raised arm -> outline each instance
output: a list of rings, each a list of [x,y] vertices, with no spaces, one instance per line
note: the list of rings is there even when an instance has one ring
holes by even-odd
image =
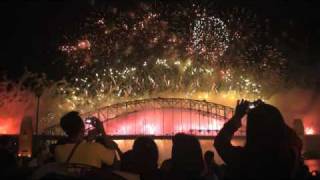
[[[97,118],[93,120],[96,121],[92,124],[96,127],[103,139],[103,145],[108,148],[116,151],[120,157],[120,158],[122,157],[122,153],[116,142],[113,141],[110,136],[108,136],[105,132],[102,122],[98,119]]]
[[[235,163],[241,158],[241,153],[243,149],[242,147],[237,147],[232,145],[231,142],[232,138],[234,134],[241,126],[241,120],[246,113],[248,106],[248,101],[247,101],[242,100],[237,102],[237,104],[234,116],[226,123],[225,122],[224,126],[219,132],[214,141],[214,146],[219,154],[226,164]]]

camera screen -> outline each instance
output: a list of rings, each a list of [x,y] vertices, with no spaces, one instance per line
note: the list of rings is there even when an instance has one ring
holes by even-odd
[[[249,104],[249,109],[251,109],[255,108],[255,105],[253,104]]]
[[[85,123],[90,124],[91,124],[91,119],[87,119],[86,118]]]

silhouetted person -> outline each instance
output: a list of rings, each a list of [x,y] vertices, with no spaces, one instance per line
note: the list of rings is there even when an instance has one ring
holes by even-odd
[[[82,119],[77,112],[69,112],[61,118],[60,124],[62,128],[68,137],[67,141],[55,147],[55,160],[59,162],[65,163],[74,149],[74,153],[70,158],[70,163],[74,163],[86,165],[95,167],[100,168],[103,162],[108,165],[112,165],[115,157],[115,152],[112,148],[107,148],[100,143],[90,142],[86,142],[84,139],[84,133],[85,129],[84,124]],[[104,137],[106,136],[103,127],[102,123],[97,119],[92,119],[92,124]]]
[[[204,175],[206,179],[209,179],[214,180],[219,178],[217,177],[221,177],[220,175],[220,171],[219,167],[214,160],[214,152],[210,151],[206,151],[204,155],[205,167]]]
[[[165,179],[179,179],[184,180],[203,179],[201,175],[204,169],[204,164],[202,156],[202,152],[200,144],[197,138],[193,136],[184,134],[177,134],[173,137],[172,144],[173,142],[172,151],[172,156],[170,162],[166,163],[171,163],[169,173],[167,174]]]
[[[160,177],[159,171],[158,168],[158,161],[159,155],[157,146],[153,139],[152,139],[148,137],[139,137],[134,142],[132,150],[128,151],[124,153],[122,158],[121,167],[122,170],[134,173],[139,174],[141,175],[141,179],[159,179]]]
[[[169,174],[172,168],[172,163],[171,159],[167,159],[163,161],[161,165],[160,170],[163,174]]]
[[[123,172],[124,171],[136,173],[137,171],[135,165],[135,161],[132,150],[127,150],[129,151],[124,152],[121,159],[120,168]]]
[[[267,104],[261,103],[252,109],[249,109],[249,103],[243,100],[239,103],[238,101],[234,115],[224,126],[218,134],[215,140],[214,145],[217,151],[228,167],[228,178],[267,179],[276,179],[283,178],[285,179],[294,178],[300,156],[301,146],[301,142],[293,130],[286,125],[282,116],[279,110],[273,106]],[[241,126],[241,120],[247,113],[246,143],[244,147],[236,147],[231,145],[231,140],[233,135]]]

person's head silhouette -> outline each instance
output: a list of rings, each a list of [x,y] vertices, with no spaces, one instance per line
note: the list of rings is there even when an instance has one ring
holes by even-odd
[[[143,162],[139,163],[144,165],[146,166],[142,168],[149,169],[156,169],[158,166],[158,160],[159,154],[157,146],[153,139],[149,137],[141,136],[143,137],[138,137],[134,142],[132,150],[135,156],[139,157]]]
[[[261,104],[248,112],[247,117],[247,128],[246,133],[247,137],[246,146],[248,148],[262,149],[275,147],[281,144],[285,135],[287,127],[281,114],[279,110],[275,107],[271,105],[267,104]]]
[[[172,170],[177,172],[184,173],[192,175],[200,175],[204,167],[203,159],[202,156],[202,152],[200,144],[197,138],[193,136],[180,133],[176,134],[173,138],[172,157]]]
[[[68,136],[71,139],[75,140],[79,140],[84,137],[85,127],[83,121],[78,112],[74,111],[71,111],[63,116],[60,121],[60,125],[61,127]]]

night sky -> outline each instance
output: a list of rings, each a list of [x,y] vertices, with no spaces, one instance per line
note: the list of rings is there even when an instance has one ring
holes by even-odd
[[[56,73],[63,65],[56,61],[52,61],[57,59],[57,46],[63,34],[69,31],[73,31],[77,24],[87,16],[93,8],[98,8],[106,6],[114,6],[126,9],[134,8],[138,1],[105,1],[84,0],[56,1],[41,0],[37,1],[9,1],[0,3],[0,11],[1,33],[2,37],[0,59],[0,73],[7,74],[10,79],[18,79],[24,71],[25,67],[34,72],[46,72],[51,79],[62,78]],[[320,46],[320,7],[316,0],[268,0],[264,1],[244,0],[216,0],[215,5],[222,8],[229,7],[246,7],[259,15],[270,19],[275,23],[273,28],[278,29],[286,28],[287,24],[294,23],[291,34],[294,34],[295,43],[288,44],[288,49],[301,55],[293,61],[297,61],[306,68],[319,68]],[[183,3],[188,3],[193,1],[189,0]],[[167,2],[174,3],[174,2],[167,0]]]

